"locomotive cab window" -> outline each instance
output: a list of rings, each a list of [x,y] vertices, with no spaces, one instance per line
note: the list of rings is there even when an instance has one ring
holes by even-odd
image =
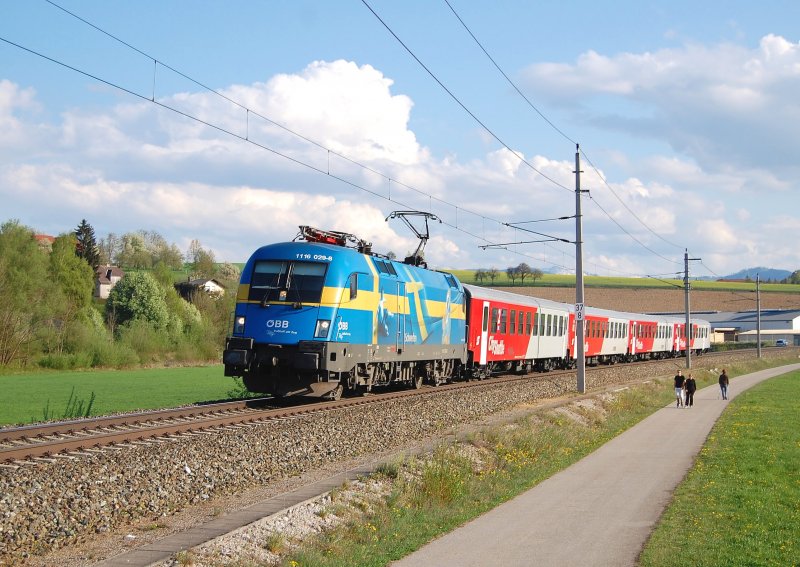
[[[327,264],[315,262],[257,261],[253,269],[249,295],[249,299],[265,302],[270,301],[277,301],[309,303],[320,303],[323,287]]]

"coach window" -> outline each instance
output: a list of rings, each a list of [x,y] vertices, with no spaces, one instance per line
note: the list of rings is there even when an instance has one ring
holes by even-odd
[[[565,317],[560,315],[559,320],[559,336],[564,336],[565,332]]]
[[[510,313],[510,334],[516,334],[516,314],[517,314],[516,310],[511,310]]]
[[[500,309],[500,334],[507,334],[507,329],[508,311],[507,309]]]
[[[482,331],[487,333],[489,322],[489,308],[488,306],[484,306],[483,311]]]
[[[532,317],[531,316],[531,312],[526,312],[525,333],[527,335],[531,335],[532,326],[531,321]]]
[[[499,329],[499,312],[498,308],[492,308],[491,325],[491,332],[496,333]]]

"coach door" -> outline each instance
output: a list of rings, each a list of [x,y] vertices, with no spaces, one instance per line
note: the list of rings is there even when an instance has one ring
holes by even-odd
[[[482,313],[482,318],[480,340],[480,359],[479,363],[482,365],[487,365],[487,353],[489,329],[489,320],[490,306],[489,302],[483,302]]]

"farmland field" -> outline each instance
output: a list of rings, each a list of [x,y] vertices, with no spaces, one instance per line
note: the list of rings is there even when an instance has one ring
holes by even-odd
[[[673,288],[662,289],[654,288],[611,288],[586,286],[585,291],[585,304],[599,308],[639,312],[684,312],[684,304],[685,298],[683,289]],[[756,309],[756,296],[755,292],[736,291],[702,290],[692,289],[690,296],[690,308],[693,313],[704,311],[744,311]],[[507,287],[499,288],[506,291],[568,303],[575,303],[575,289],[567,287],[526,287]],[[800,293],[761,292],[761,309],[800,309]]]

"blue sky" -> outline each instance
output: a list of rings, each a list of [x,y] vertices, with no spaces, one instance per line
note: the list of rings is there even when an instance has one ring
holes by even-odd
[[[314,2],[60,1],[56,4],[130,45],[124,45],[44,0],[4,2],[0,40],[0,220],[14,219],[51,235],[70,231],[85,217],[101,237],[142,229],[156,231],[185,251],[196,238],[220,260],[244,261],[258,245],[294,238],[300,224],[351,232],[400,257],[417,246],[410,232],[400,221],[384,221],[391,211],[412,208],[435,212],[444,223],[432,225],[426,256],[430,265],[443,268],[504,268],[524,262],[537,269],[574,270],[574,245],[558,242],[511,245],[506,249],[481,249],[481,245],[538,239],[506,224],[573,215],[575,141],[592,163],[583,162],[584,271],[604,275],[667,275],[682,272],[684,248],[693,257],[692,276],[724,275],[748,266],[800,269],[800,196],[799,104],[800,81],[799,2],[566,2],[368,1],[369,5],[436,78],[475,116],[453,99],[361,1]],[[547,235],[574,241],[573,220],[524,225]],[[548,125],[502,76],[454,15],[453,9],[530,103],[559,129]],[[34,55],[10,41],[132,92],[124,91]]]

